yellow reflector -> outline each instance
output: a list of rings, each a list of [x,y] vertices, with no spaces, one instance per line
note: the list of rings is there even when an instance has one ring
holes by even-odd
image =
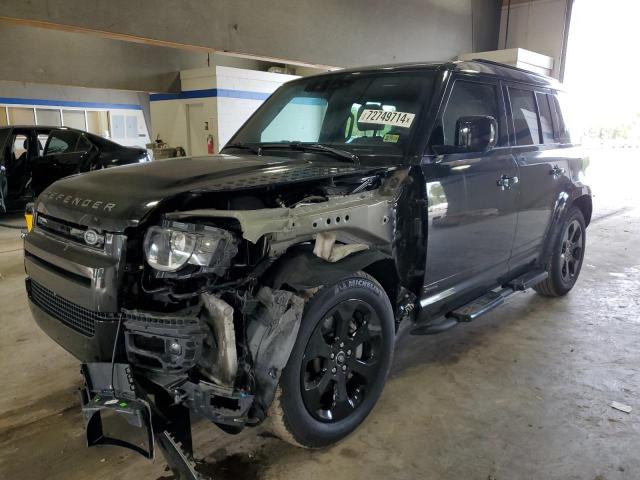
[[[27,229],[28,233],[29,232],[32,230],[33,224],[33,214],[27,213],[25,213],[25,217]]]

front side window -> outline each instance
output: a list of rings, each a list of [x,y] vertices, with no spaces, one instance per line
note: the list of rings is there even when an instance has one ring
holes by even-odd
[[[540,138],[536,105],[535,99],[533,91],[526,90],[515,88],[509,88],[509,95],[516,139],[516,145],[531,145],[540,143]]]
[[[473,116],[477,115],[493,117],[499,123],[499,115],[496,85],[457,80],[454,85],[451,94],[440,123],[436,126],[430,140],[430,144],[435,145],[445,145],[454,146],[456,143],[456,124],[459,118],[467,116]]]
[[[278,144],[322,144],[361,155],[384,153],[400,155],[407,149],[410,136],[417,124],[417,118],[431,93],[436,71],[342,73],[297,80],[284,85],[267,100],[232,139],[228,145],[249,144],[253,145]]]
[[[85,152],[91,149],[92,144],[89,141],[84,135],[81,135],[79,139],[78,144],[76,150],[79,151]]]
[[[51,133],[44,153],[45,155],[69,153],[75,151],[79,136],[76,132],[65,130],[59,130]]]

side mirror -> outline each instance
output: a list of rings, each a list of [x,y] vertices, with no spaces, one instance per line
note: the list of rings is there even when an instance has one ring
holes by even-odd
[[[497,123],[495,118],[491,116],[486,116],[477,115],[461,117],[456,121],[456,134],[455,143],[461,150],[471,152],[485,152],[493,148],[497,142]]]

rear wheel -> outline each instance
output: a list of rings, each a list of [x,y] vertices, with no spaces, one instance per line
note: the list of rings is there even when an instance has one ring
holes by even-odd
[[[540,294],[546,296],[562,296],[567,294],[574,286],[581,270],[586,244],[586,229],[583,213],[576,207],[571,207],[560,231],[555,240],[551,257],[547,269],[549,275],[547,279],[533,288]]]
[[[283,371],[277,393],[269,412],[272,430],[282,439],[296,445],[310,448],[326,446],[342,439],[356,428],[367,416],[380,396],[391,364],[395,335],[394,315],[389,300],[381,286],[371,277],[363,273],[357,273],[319,290],[307,304],[298,336],[287,365]]]

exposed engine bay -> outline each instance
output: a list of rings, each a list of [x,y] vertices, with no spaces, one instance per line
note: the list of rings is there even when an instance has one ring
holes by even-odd
[[[225,209],[190,209],[163,214],[160,226],[150,227],[146,232],[142,249],[135,249],[128,260],[135,264],[122,288],[130,294],[126,297],[124,329],[127,359],[132,365],[152,372],[152,378],[180,399],[214,422],[236,426],[262,421],[271,402],[280,373],[287,361],[308,294],[345,269],[354,271],[391,258],[397,214],[395,207],[401,184],[407,177],[407,170],[394,172],[386,177],[379,175],[317,185],[311,190],[291,188],[271,196],[241,196],[229,198]],[[208,401],[195,400],[195,391],[208,397]],[[218,398],[225,398],[225,408],[220,411]],[[144,263],[137,255],[144,251]]]

